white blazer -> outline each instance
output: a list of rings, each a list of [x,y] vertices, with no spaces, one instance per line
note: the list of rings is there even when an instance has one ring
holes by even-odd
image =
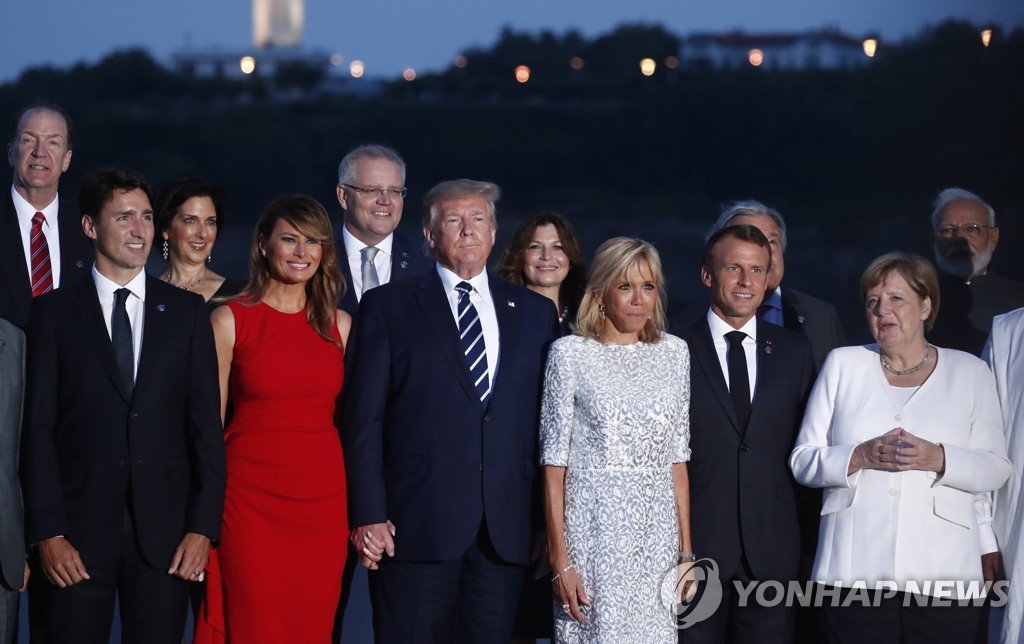
[[[893,398],[880,363],[878,345],[838,348],[829,354],[812,392],[797,441],[788,463],[797,480],[804,485],[825,488],[817,551],[811,578],[820,583],[850,587],[854,582],[895,584],[899,590],[955,598],[972,595],[964,586],[937,586],[938,582],[982,582],[978,521],[974,509],[975,493],[991,491],[1002,485],[1010,471],[994,379],[984,362],[968,353],[938,348],[936,369],[904,406]],[[862,470],[846,476],[854,447],[898,427],[945,448],[945,473],[940,477],[935,472]]]

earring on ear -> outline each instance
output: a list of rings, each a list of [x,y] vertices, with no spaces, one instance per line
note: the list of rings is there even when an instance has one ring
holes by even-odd
[[[602,303],[600,304],[599,305],[599,313],[602,320],[606,319],[606,309],[605,305]]]
[[[212,251],[210,255],[209,254],[206,260],[207,263],[211,263],[212,261]]]
[[[164,239],[162,243],[162,256],[165,261],[168,260],[169,252],[169,247],[168,240]]]
[[[264,249],[260,249],[261,254],[264,259],[267,255],[266,250]]]

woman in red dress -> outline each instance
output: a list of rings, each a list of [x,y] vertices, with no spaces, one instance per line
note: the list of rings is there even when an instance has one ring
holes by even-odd
[[[335,308],[344,286],[333,248],[330,221],[322,205],[308,196],[280,197],[268,206],[257,225],[250,256],[251,279],[243,293],[212,313],[220,373],[222,415],[230,402],[231,412],[225,430],[228,476],[221,540],[208,566],[207,585],[194,643],[233,642],[329,642],[341,588],[347,534],[345,478],[341,445],[334,421],[335,405],[343,383],[343,355],[352,317]]]

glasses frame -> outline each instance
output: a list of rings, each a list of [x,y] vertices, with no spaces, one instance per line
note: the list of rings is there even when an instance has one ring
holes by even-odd
[[[341,182],[341,186],[348,188],[361,195],[366,196],[372,196],[377,199],[385,195],[393,199],[401,198],[404,199],[408,193],[408,189],[404,186],[400,188],[365,188]]]

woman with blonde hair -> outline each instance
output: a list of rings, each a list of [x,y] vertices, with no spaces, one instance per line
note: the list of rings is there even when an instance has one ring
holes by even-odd
[[[577,318],[576,334],[556,341],[550,351],[544,385],[541,421],[541,463],[545,466],[546,510],[555,599],[555,639],[559,642],[635,641],[676,643],[677,633],[671,611],[680,591],[688,594],[687,584],[673,584],[676,565],[693,561],[689,524],[689,498],[686,462],[689,458],[689,354],[685,342],[665,333],[665,290],[660,258],[651,243],[621,236],[605,242],[597,251]]]

